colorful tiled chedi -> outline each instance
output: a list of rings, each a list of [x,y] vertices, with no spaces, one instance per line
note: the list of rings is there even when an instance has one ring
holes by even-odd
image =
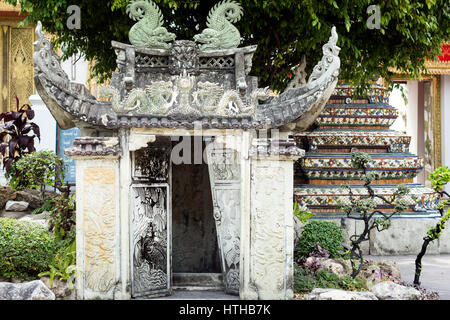
[[[338,85],[325,108],[316,120],[315,129],[299,134],[296,138],[298,146],[306,150],[306,156],[296,163],[295,178],[295,196],[300,205],[315,213],[317,217],[330,217],[343,216],[338,207],[339,200],[349,202],[349,191],[341,185],[351,185],[353,194],[363,196],[368,194],[363,181],[363,171],[353,167],[351,163],[351,152],[353,148],[370,154],[373,160],[369,167],[369,171],[377,171],[381,176],[380,180],[373,183],[375,192],[388,198],[392,196],[398,184],[407,184],[410,188],[410,192],[406,199],[409,203],[409,210],[402,215],[436,215],[437,196],[431,189],[419,184],[414,184],[414,179],[423,168],[423,159],[409,152],[411,137],[389,129],[398,116],[398,111],[387,103],[389,97],[387,89],[375,82],[368,99],[352,99],[353,89],[345,85]],[[378,209],[388,212],[394,209],[380,202]]]

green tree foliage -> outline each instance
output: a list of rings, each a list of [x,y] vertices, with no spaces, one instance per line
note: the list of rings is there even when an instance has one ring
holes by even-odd
[[[361,84],[363,90],[374,76],[381,76],[389,80],[392,75],[388,69],[393,66],[418,78],[427,58],[434,58],[439,52],[439,46],[450,34],[449,22],[450,4],[448,0],[388,0],[384,1],[362,0],[325,0],[321,1],[307,0],[246,0],[241,2],[245,13],[244,17],[237,25],[244,40],[242,45],[259,45],[255,55],[252,74],[259,77],[262,87],[269,85],[274,89],[283,90],[289,81],[288,75],[304,54],[308,62],[307,73],[311,71],[322,55],[322,45],[329,39],[331,27],[335,26],[340,37],[338,44],[342,49],[341,53],[342,63],[341,78],[353,84]],[[35,23],[40,20],[47,32],[57,35],[56,44],[65,43],[64,58],[81,51],[88,59],[97,61],[93,71],[102,80],[108,78],[116,67],[116,58],[110,44],[112,40],[128,43],[128,32],[133,23],[125,13],[128,0],[19,0],[23,11],[28,12],[25,23]],[[209,11],[218,0],[155,0],[163,12],[168,30],[175,33],[178,39],[190,39],[206,26],[206,18]],[[78,5],[81,10],[81,29],[70,30],[65,26],[69,15],[66,11],[69,5]],[[380,29],[368,29],[366,24],[371,14],[366,11],[373,4],[379,5],[381,14]],[[15,5],[16,0],[6,0]]]

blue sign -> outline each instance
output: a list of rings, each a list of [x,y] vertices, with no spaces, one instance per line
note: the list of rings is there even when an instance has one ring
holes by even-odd
[[[71,128],[73,129],[64,130],[58,129],[58,154],[64,161],[67,170],[65,176],[65,182],[68,184],[76,184],[75,160],[65,156],[64,152],[66,149],[71,147],[75,138],[80,137],[81,133],[78,128]]]

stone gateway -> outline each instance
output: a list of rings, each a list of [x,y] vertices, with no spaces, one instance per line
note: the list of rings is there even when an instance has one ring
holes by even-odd
[[[256,46],[239,47],[239,33],[233,25],[243,14],[237,1],[225,0],[212,8],[207,27],[195,40],[178,40],[162,26],[162,15],[153,1],[130,1],[129,15],[138,21],[130,32],[131,45],[111,41],[117,56],[118,71],[112,75],[112,84],[101,89],[102,95],[111,101],[99,101],[82,85],[71,82],[60,66],[58,57],[38,24],[34,58],[36,88],[62,129],[79,127],[82,134],[65,153],[76,160],[77,232],[77,299],[127,299],[170,295],[177,286],[204,281],[216,284],[230,294],[239,295],[241,299],[293,299],[293,192],[294,163],[305,154],[290,137],[309,127],[321,112],[337,84],[340,67],[338,37],[333,27],[329,43],[323,45],[323,56],[304,86],[290,88],[275,98],[267,88],[258,88],[258,78],[249,75]]]

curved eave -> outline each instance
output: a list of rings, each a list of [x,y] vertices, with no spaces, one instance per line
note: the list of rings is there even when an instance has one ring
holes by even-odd
[[[35,77],[35,83],[37,91],[59,125],[63,130],[72,128],[76,126],[75,121],[82,121],[89,125],[97,126],[108,127],[109,122],[117,118],[111,107],[110,103],[101,102],[91,98],[88,98],[90,94],[84,85],[70,82],[67,87],[49,80],[44,73],[38,73]]]
[[[270,128],[279,128],[284,126],[288,126],[290,130],[298,131],[305,131],[311,126],[322,111],[330,98],[338,82],[338,77],[340,69],[340,60],[338,55],[340,50],[336,45],[338,37],[334,27],[332,28],[332,35],[328,43],[323,46],[323,50],[324,54],[322,59],[315,67],[313,73],[310,77],[308,82],[305,86],[298,88],[288,89],[279,96],[275,103],[260,106],[255,117],[263,122],[268,123]]]

